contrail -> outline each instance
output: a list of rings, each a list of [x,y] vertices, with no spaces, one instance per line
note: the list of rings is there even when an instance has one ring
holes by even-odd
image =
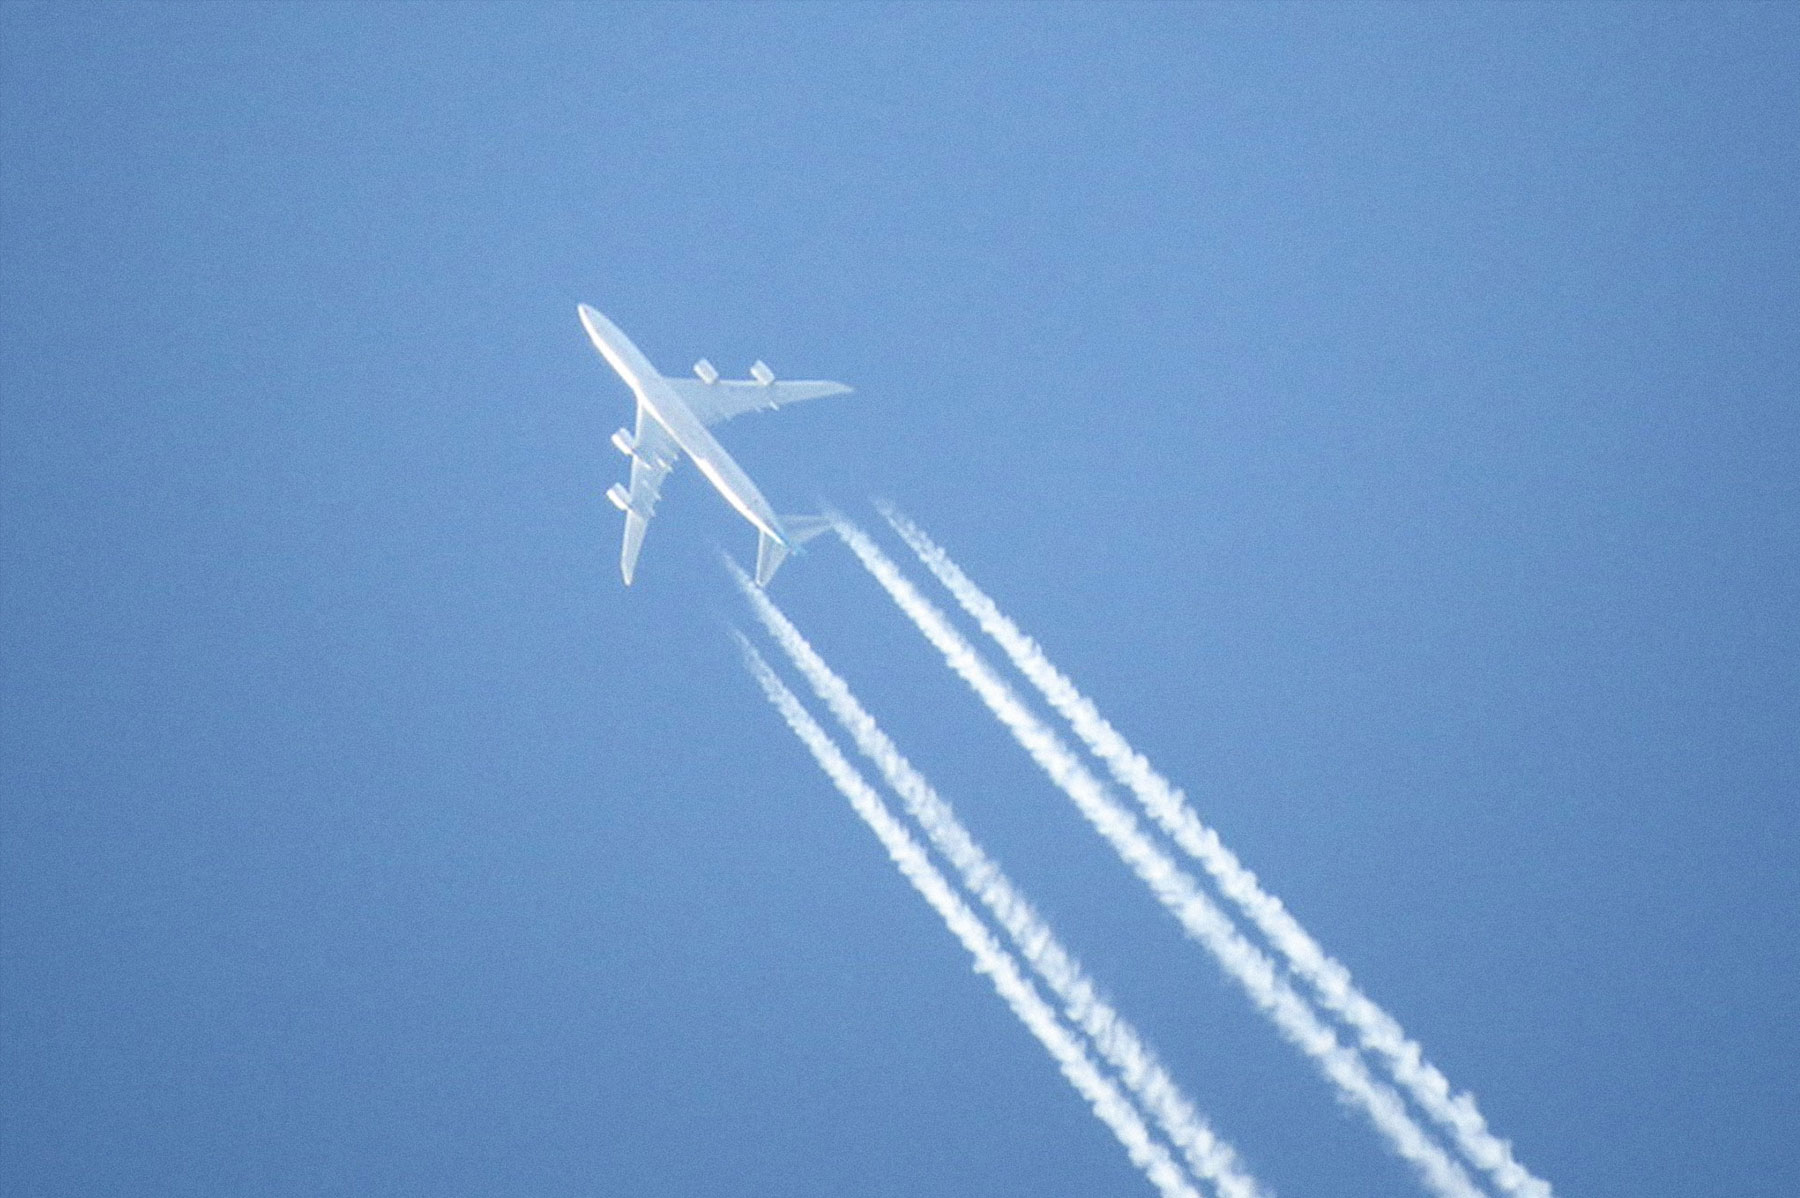
[[[1021,972],[1018,964],[956,892],[920,846],[756,650],[740,634],[746,664],[772,704],[858,814],[878,836],[892,861],[950,928],[1018,1018],[1043,1045],[1069,1081],[1123,1145],[1132,1161],[1166,1198],[1201,1198],[1164,1146],[1153,1137],[1132,1104],[1099,1069],[1076,1038]]]
[[[966,888],[981,901],[1021,954],[1056,995],[1069,1019],[1088,1036],[1095,1048],[1181,1152],[1195,1176],[1212,1184],[1223,1198],[1264,1198],[1265,1192],[1241,1165],[1234,1150],[1213,1132],[1132,1027],[1098,992],[1076,959],[1062,947],[1052,930],[963,826],[951,807],[907,760],[850,691],[774,603],[733,564],[733,574],[765,627],[905,804],[933,844],[956,869]]]
[[[1330,956],[1197,815],[1179,789],[1158,773],[1050,661],[1040,646],[1017,627],[926,533],[891,504],[877,501],[881,514],[968,614],[972,616],[1122,785],[1128,788],[1167,835],[1202,864],[1222,893],[1236,904],[1311,988],[1322,1005],[1342,1018],[1366,1049],[1380,1059],[1425,1113],[1449,1132],[1466,1158],[1489,1175],[1502,1190],[1519,1198],[1551,1198],[1552,1187],[1516,1161],[1509,1142],[1493,1136],[1470,1093],[1452,1093],[1447,1077],[1425,1058],[1421,1046],[1406,1035],[1400,1023],[1356,987],[1348,969]]]
[[[1187,873],[1141,830],[1135,817],[1121,805],[1050,727],[1040,720],[866,534],[841,516],[833,515],[835,529],[875,579],[1042,768],[1193,938],[1202,943],[1290,1041],[1311,1057],[1346,1102],[1361,1109],[1398,1155],[1414,1166],[1422,1182],[1442,1198],[1472,1198],[1483,1193],[1460,1166],[1412,1118],[1398,1093],[1372,1076],[1360,1055],[1342,1045],[1313,1009],[1277,972],[1271,959],[1247,939]]]

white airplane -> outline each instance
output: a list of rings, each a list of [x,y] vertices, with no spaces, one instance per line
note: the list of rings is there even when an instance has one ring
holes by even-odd
[[[663,377],[620,330],[594,308],[580,303],[578,314],[596,349],[637,395],[636,432],[620,429],[612,435],[612,445],[631,459],[630,489],[615,483],[606,495],[626,516],[620,567],[626,584],[630,586],[647,526],[654,513],[663,479],[685,452],[724,498],[759,531],[756,577],[757,585],[766,585],[789,552],[829,526],[820,517],[777,517],[761,492],[706,428],[744,412],[773,409],[797,401],[851,392],[851,387],[829,381],[776,381],[772,372],[760,359],[751,368],[749,381],[724,380],[705,358],[694,365],[697,380]]]

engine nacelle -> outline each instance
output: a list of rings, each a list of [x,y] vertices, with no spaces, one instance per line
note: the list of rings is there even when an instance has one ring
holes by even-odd
[[[629,494],[622,484],[614,483],[606,493],[606,497],[618,508],[623,512],[628,512],[632,511]]]
[[[693,370],[696,376],[704,383],[710,385],[716,383],[720,376],[716,368],[706,359],[702,358],[694,364]]]
[[[634,436],[625,428],[620,428],[611,436],[611,443],[622,454],[628,457],[636,457],[636,445]]]
[[[764,362],[759,359],[750,367],[750,373],[753,379],[757,384],[766,386],[772,383],[775,378],[773,371]]]

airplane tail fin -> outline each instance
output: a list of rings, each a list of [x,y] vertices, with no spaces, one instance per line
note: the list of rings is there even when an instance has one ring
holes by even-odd
[[[756,568],[756,581],[758,586],[766,586],[793,549],[798,548],[831,527],[830,519],[820,516],[788,516],[781,520],[788,533],[788,542],[784,543],[760,529]]]

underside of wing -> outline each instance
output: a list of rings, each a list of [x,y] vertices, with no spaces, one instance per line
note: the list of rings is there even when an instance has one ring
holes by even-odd
[[[625,514],[626,521],[624,531],[621,554],[621,570],[624,582],[628,586],[632,584],[637,559],[641,550],[648,523],[648,519],[629,509]]]
[[[792,403],[851,392],[851,388],[839,383],[827,381],[755,381],[666,379],[669,385],[704,425],[716,424],[746,412],[775,409]]]
[[[662,482],[681,455],[680,448],[666,430],[640,403],[638,407],[635,434],[627,452],[631,455],[630,490],[616,485],[608,492],[608,497],[625,512],[626,520],[621,555],[621,571],[626,585],[631,583],[648,524],[659,500]]]

